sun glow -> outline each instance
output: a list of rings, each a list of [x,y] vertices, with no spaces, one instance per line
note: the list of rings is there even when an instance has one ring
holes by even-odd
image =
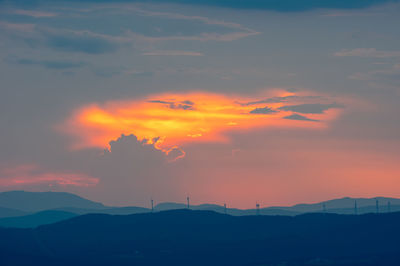
[[[282,90],[274,90],[256,98],[250,98],[237,95],[226,95],[204,92],[197,92],[181,94],[176,93],[157,95],[151,95],[145,98],[137,100],[111,101],[101,104],[89,104],[74,111],[71,117],[58,127],[63,132],[73,137],[73,148],[77,149],[91,147],[107,148],[110,141],[116,139],[123,134],[135,134],[140,141],[145,141],[168,153],[171,147],[192,142],[225,142],[229,140],[227,133],[233,131],[242,131],[268,127],[300,127],[320,129],[326,128],[329,122],[337,117],[341,113],[341,108],[329,108],[323,112],[300,115],[283,109],[280,107],[308,103],[316,100],[320,101],[327,101],[322,97],[317,97],[308,93],[294,93]]]

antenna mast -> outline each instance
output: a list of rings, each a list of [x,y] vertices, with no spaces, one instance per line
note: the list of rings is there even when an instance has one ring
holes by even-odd
[[[259,215],[260,213],[260,204],[258,203],[256,203],[256,215]]]
[[[190,209],[190,199],[188,195],[187,198],[187,208]]]
[[[224,205],[224,213],[227,214],[227,206],[225,202]]]
[[[154,210],[154,202],[152,198],[151,200],[151,212],[155,211]]]

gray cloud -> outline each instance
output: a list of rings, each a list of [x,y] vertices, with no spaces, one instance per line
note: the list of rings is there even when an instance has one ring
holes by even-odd
[[[169,194],[174,190],[170,187],[173,186],[169,172],[169,168],[177,162],[171,163],[176,157],[181,155],[177,149],[173,149],[168,156],[163,152],[155,148],[154,145],[146,144],[147,140],[139,141],[135,135],[122,136],[116,140],[110,142],[110,149],[104,151],[103,155],[95,157],[91,169],[87,169],[91,175],[99,178],[99,183],[97,187],[93,188],[93,193],[100,195],[113,204],[125,204],[129,202],[141,202],[145,203],[147,198],[152,196],[160,198]]]
[[[316,122],[320,120],[311,119],[305,116],[304,116],[297,114],[294,114],[284,117],[284,119],[294,120],[307,121],[312,121]]]
[[[89,54],[100,54],[115,52],[121,45],[133,41],[126,37],[103,34],[87,30],[73,30],[62,28],[57,28],[40,24],[16,23],[12,23],[4,21],[0,21],[0,29],[4,29],[11,36],[16,37],[26,43],[31,47],[46,46],[53,49],[53,50],[65,52],[79,52]]]
[[[48,69],[61,69],[59,70],[74,68],[78,68],[82,67],[86,65],[86,63],[81,61],[77,61],[57,60],[38,60],[32,59],[23,58],[15,60],[15,63],[23,65],[36,65],[41,66]]]
[[[256,108],[250,111],[250,114],[267,114],[276,113],[277,111],[270,108],[266,106],[267,107],[260,108]]]
[[[34,32],[35,30],[35,25],[30,23],[13,23],[5,21],[0,21],[0,28],[12,33],[19,32],[25,33],[25,34]]]
[[[246,106],[259,104],[264,103],[278,103],[288,101],[288,100],[297,98],[299,96],[286,96],[284,97],[273,97],[261,100],[248,102],[246,103],[239,103],[242,105]]]
[[[108,66],[104,67],[93,67],[93,73],[97,76],[105,78],[107,78],[123,74],[126,70],[126,68],[121,66]]]
[[[58,15],[55,13],[42,11],[34,10],[30,10],[16,9],[18,10],[14,10],[13,13],[19,15],[28,16],[36,18],[43,18],[54,17]]]
[[[324,98],[321,96],[304,96],[290,95],[292,96],[274,97],[268,98],[256,101],[254,101],[243,103],[237,103],[244,106],[255,105],[265,103],[278,103],[294,101],[299,100],[303,100],[301,101],[308,100],[319,100]]]
[[[175,35],[158,37],[152,37],[132,32],[130,32],[130,36],[143,41],[155,42],[156,41],[170,41],[174,40],[189,41],[232,41],[251,36],[255,35],[259,35],[261,33],[252,29],[242,26],[241,24],[219,20],[201,16],[190,16],[176,13],[164,12],[157,12],[145,10],[135,7],[128,7],[127,9],[135,12],[143,16],[156,17],[168,19],[174,19],[191,21],[196,22],[200,22],[207,25],[211,25],[220,26],[228,29],[235,30],[232,32],[222,33],[207,33],[207,32],[196,35],[185,36],[179,35],[180,36]],[[185,54],[188,55],[202,55],[202,54],[190,52],[192,54]]]
[[[283,12],[293,12],[304,11],[321,8],[347,9],[362,8],[368,7],[374,5],[380,4],[388,2],[397,2],[397,0],[392,1],[390,0],[354,0],[350,1],[334,0],[317,1],[311,0],[304,0],[300,1],[296,0],[286,0],[274,1],[256,0],[234,1],[216,0],[195,0],[191,3],[198,4],[220,6],[232,8],[253,9],[261,9],[278,11]],[[190,1],[182,0],[169,0],[170,2],[183,3],[190,3]],[[160,0],[158,1],[165,2]]]
[[[305,104],[295,105],[283,106],[279,108],[279,110],[290,111],[307,114],[320,114],[329,109],[336,108],[341,108],[344,106],[334,103],[330,104]]]
[[[10,35],[15,36],[22,40],[30,46],[37,48],[41,46],[46,46],[56,51],[75,53],[95,54],[103,54],[115,52],[125,44],[129,46],[135,43],[143,46],[142,42],[187,41],[232,41],[254,35],[258,35],[260,33],[236,23],[199,16],[189,16],[175,13],[147,11],[133,6],[128,6],[120,10],[123,12],[129,11],[131,16],[132,11],[143,16],[167,19],[171,19],[186,20],[194,23],[199,22],[206,25],[214,25],[218,27],[224,27],[229,32],[204,32],[197,34],[182,35],[181,33],[162,36],[153,36],[131,31],[129,25],[125,25],[126,29],[121,33],[113,35],[106,33],[83,29],[79,30],[49,26],[44,26],[41,24],[26,24],[18,23],[0,22],[0,27],[7,30]],[[199,52],[180,50],[161,50],[143,52],[143,56],[204,56]],[[56,14],[39,10],[32,10],[18,9],[16,12],[14,9],[11,13],[17,12],[18,14],[37,17],[48,17]]]
[[[139,141],[135,135],[131,134],[132,135],[121,135],[117,140],[109,141],[110,149],[104,151],[104,158],[108,160],[109,158],[115,159],[115,157],[118,157],[118,161],[128,160],[129,161],[135,151],[139,154],[135,160],[140,166],[142,162],[151,161],[156,161],[159,163],[164,162],[164,153],[161,151],[156,149],[153,145],[147,144],[147,140]]]
[[[118,46],[114,43],[108,40],[101,38],[88,35],[77,35],[73,34],[67,35],[51,34],[47,34],[46,44],[50,47],[56,50],[67,52],[80,52],[90,54],[99,54],[108,53],[116,51]]]
[[[191,101],[187,100],[179,102],[169,101],[152,100],[147,102],[154,103],[158,103],[167,105],[169,108],[174,109],[192,110],[194,109],[194,103]]]
[[[355,48],[357,49],[347,50],[343,50],[334,54],[335,56],[344,57],[356,57],[375,58],[385,58],[400,57],[400,51],[380,51],[374,48]]]
[[[167,155],[162,151],[156,148],[151,144],[147,144],[147,140],[139,141],[135,135],[121,135],[118,139],[111,141],[108,149],[102,151],[98,149],[91,149],[77,150],[72,153],[59,146],[52,153],[44,152],[40,158],[36,158],[35,164],[40,172],[34,172],[27,174],[27,178],[41,180],[41,176],[48,177],[50,172],[62,181],[70,176],[83,177],[82,182],[86,180],[98,180],[98,183],[89,187],[79,186],[63,186],[59,185],[51,187],[56,191],[67,191],[77,193],[92,198],[99,198],[107,204],[127,205],[132,204],[139,204],[144,205],[151,196],[166,200],[174,196],[176,185],[172,180],[171,169],[180,163],[185,152],[175,146]],[[49,184],[55,183],[53,179],[47,179],[35,185],[27,185],[22,184],[6,189],[26,189],[49,190]],[[3,166],[0,161],[0,175]],[[28,150],[27,153],[36,153]],[[62,174],[69,173],[68,177]]]
[[[348,77],[349,79],[367,82],[367,86],[374,88],[385,88],[385,90],[395,91],[399,91],[400,81],[400,64],[396,64],[389,68],[385,68],[378,70],[363,72],[358,72],[353,74]]]
[[[270,10],[282,12],[297,12],[310,10],[323,8],[344,9],[349,9],[364,8],[375,5],[393,2],[398,2],[398,0],[353,0],[349,1],[337,0],[326,0],[322,1],[308,0],[281,0],[277,1],[259,0],[238,0],[234,1],[218,0],[154,0],[151,2],[160,3],[166,3],[189,4],[222,7],[240,9],[255,9]],[[70,2],[103,3],[114,3],[118,2],[122,3],[131,2],[148,2],[144,0],[103,0],[99,1],[95,0],[69,0]],[[19,0],[19,4],[26,3],[32,4],[32,2],[44,2],[39,0]]]
[[[142,53],[142,55],[147,56],[203,56],[203,54],[199,52],[187,51],[168,50],[161,50],[163,51],[158,50],[160,51],[155,51]]]
[[[290,92],[294,93],[292,92],[296,92],[299,90],[295,88],[289,88],[287,89],[286,90],[286,91]]]

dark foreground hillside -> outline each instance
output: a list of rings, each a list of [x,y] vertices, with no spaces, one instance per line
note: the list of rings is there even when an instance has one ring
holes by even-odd
[[[293,217],[285,216],[246,216],[236,217],[208,211],[175,210],[163,212],[116,216],[101,214],[90,214],[77,217],[57,223],[32,229],[0,229],[0,265],[400,265],[400,213],[353,215],[319,214],[306,214]]]

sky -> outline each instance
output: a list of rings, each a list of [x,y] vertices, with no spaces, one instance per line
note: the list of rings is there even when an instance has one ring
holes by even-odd
[[[67,191],[110,205],[123,206],[133,205],[149,207],[151,197],[156,202],[184,202],[189,195],[193,204],[213,203],[240,208],[254,208],[257,201],[261,206],[284,205],[321,201],[339,197],[400,197],[400,15],[400,1],[357,0],[297,1],[292,0],[276,1],[207,1],[156,0],[152,1],[22,1],[8,1],[0,0],[0,190]]]

